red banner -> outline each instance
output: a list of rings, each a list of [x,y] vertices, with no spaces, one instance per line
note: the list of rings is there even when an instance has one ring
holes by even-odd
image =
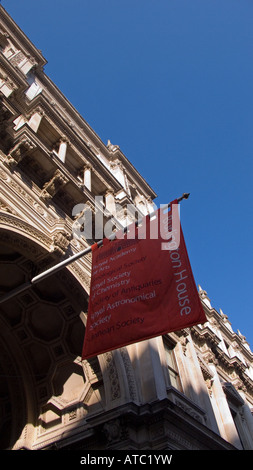
[[[152,230],[157,236],[151,239],[152,223],[147,216],[145,239],[137,238],[140,229],[136,229],[136,237],[132,239],[126,237],[109,242],[105,238],[103,246],[93,251],[92,256],[92,271],[90,295],[86,329],[82,355],[83,359],[87,358],[133,343],[205,322],[206,319],[196,287],[189,260],[181,227],[179,222],[180,244],[176,249],[161,249],[164,241],[159,234],[159,230]],[[161,216],[161,209],[156,213],[159,220]]]

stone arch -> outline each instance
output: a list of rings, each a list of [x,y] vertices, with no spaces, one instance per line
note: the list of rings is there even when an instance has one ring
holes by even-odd
[[[27,377],[29,381],[29,374],[26,369],[24,362],[22,365],[22,352],[11,342],[11,351],[9,345],[9,331],[1,320],[0,323],[0,340],[1,344],[0,365],[1,410],[0,439],[2,449],[14,448],[18,441],[20,441],[20,447],[24,446],[21,444],[22,438],[27,432],[27,424],[33,421],[34,402],[31,396],[29,401],[26,396],[27,388],[23,378]]]
[[[1,411],[8,433],[2,434],[0,428],[0,448],[44,448],[49,442],[47,435],[51,433],[52,440],[61,439],[62,429],[68,422],[71,429],[82,420],[82,425],[90,406],[96,407],[96,400],[103,398],[103,382],[100,370],[95,370],[92,383],[82,366],[81,351],[84,332],[84,325],[82,320],[87,310],[88,296],[85,288],[68,268],[63,270],[4,303],[0,304],[0,390],[4,398]],[[39,268],[48,260],[56,262],[58,258],[51,257],[52,239],[11,214],[1,214],[0,221],[0,296],[30,279]],[[72,391],[72,381],[76,391],[76,396]]]
[[[0,241],[5,244],[17,246],[19,251],[34,261],[39,260],[46,253],[50,251],[50,246],[52,242],[51,238],[29,223],[12,214],[6,213],[0,213]]]

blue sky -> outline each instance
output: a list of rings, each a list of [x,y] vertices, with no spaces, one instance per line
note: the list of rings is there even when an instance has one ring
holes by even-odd
[[[158,194],[156,204],[166,203],[186,192],[191,192],[190,199],[181,203],[181,220],[195,279],[208,293],[214,308],[221,309],[228,316],[236,333],[238,328],[253,348],[252,291],[252,250],[253,226],[252,222],[253,88],[253,3],[249,0],[74,0],[60,0],[37,2],[33,0],[2,0],[2,4],[25,33],[42,52],[48,62],[44,70],[106,144],[108,139],[119,147]]]

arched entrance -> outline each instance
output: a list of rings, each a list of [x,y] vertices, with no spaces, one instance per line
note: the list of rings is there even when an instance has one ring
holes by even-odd
[[[80,317],[87,311],[88,297],[84,289],[69,271],[65,269],[0,305],[0,449],[31,448],[37,437],[45,435],[49,429],[53,430],[51,438],[55,438],[60,427],[66,425],[67,417],[77,417],[77,411],[84,414],[86,410],[80,410],[80,397],[84,392],[88,393],[87,377],[83,370],[81,359],[81,353],[84,334],[84,325]],[[47,251],[27,236],[0,228],[0,295],[3,295],[32,278],[45,262]],[[101,400],[102,394],[102,384],[99,384],[96,396]]]

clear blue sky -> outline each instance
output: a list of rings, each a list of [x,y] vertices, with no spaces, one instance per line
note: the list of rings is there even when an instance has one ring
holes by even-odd
[[[253,227],[252,221],[253,89],[253,2],[249,0],[47,0],[38,3],[33,0],[2,0],[2,4],[26,34],[42,52],[48,62],[45,71],[106,144],[108,139],[119,147],[159,195],[155,204],[166,203],[186,192],[192,193],[189,200],[181,203],[181,220],[195,279],[209,294],[213,307],[227,314],[235,332],[239,329],[253,348],[252,292],[252,249]]]

